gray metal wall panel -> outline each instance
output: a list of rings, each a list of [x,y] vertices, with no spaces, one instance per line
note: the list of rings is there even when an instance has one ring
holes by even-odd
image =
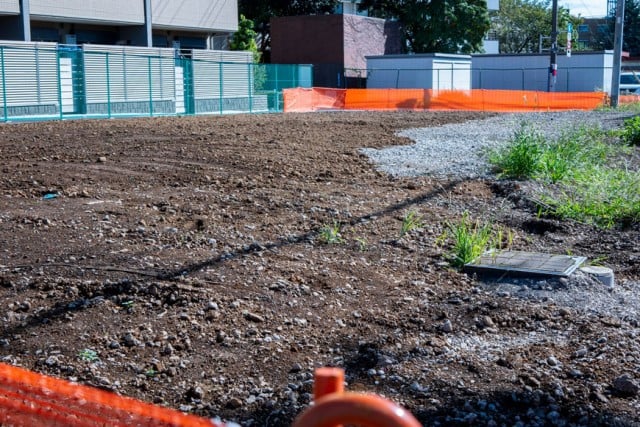
[[[170,0],[151,0],[152,8],[152,22],[154,27],[170,29],[180,29],[209,30],[213,32],[224,31],[237,31],[238,27],[238,19],[237,0],[184,0],[179,2]]]
[[[144,0],[58,0],[54,2],[46,0],[30,0],[30,11],[32,19],[51,20],[58,20],[72,22],[98,22],[113,23],[144,24]]]
[[[3,94],[6,94],[6,106],[22,106],[55,105],[59,104],[59,92],[57,54],[55,44],[41,43],[2,43],[4,69],[4,79],[6,86],[3,90]],[[0,105],[4,106],[4,95],[0,100]]]
[[[194,61],[194,96],[196,100],[203,99],[220,98],[221,93],[223,98],[244,97],[249,97],[251,93],[249,86],[252,70],[251,64],[253,60],[251,52],[237,51],[219,51],[193,50],[192,54]],[[219,80],[222,73],[222,88]]]
[[[19,0],[0,0],[0,14],[20,14]]]
[[[124,102],[147,101],[151,98],[154,102],[164,100],[175,101],[175,65],[173,49],[112,46],[84,45],[85,79],[87,103],[108,102]],[[107,54],[109,65],[108,70],[110,97],[107,98]]]

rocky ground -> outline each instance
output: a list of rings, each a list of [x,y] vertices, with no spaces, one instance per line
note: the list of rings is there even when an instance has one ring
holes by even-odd
[[[392,177],[378,171],[360,149],[412,143],[394,134],[401,129],[433,126],[487,117],[476,113],[341,113],[83,121],[0,125],[0,361],[195,414],[235,421],[246,426],[287,426],[309,403],[314,367],[344,366],[349,390],[379,393],[409,408],[424,425],[638,425],[640,421],[640,334],[636,301],[640,279],[640,226],[609,230],[537,216],[522,184],[483,178]],[[581,274],[561,280],[474,277],[452,268],[447,263],[448,244],[441,239],[447,221],[457,221],[466,211],[472,219],[489,220],[512,231],[515,249],[582,255],[615,269],[616,285],[612,290]],[[415,210],[425,225],[401,236],[402,217]],[[325,230],[335,224],[341,226],[340,237],[327,244]]]

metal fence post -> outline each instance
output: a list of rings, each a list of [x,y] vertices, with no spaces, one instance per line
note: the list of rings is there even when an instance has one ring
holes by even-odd
[[[110,77],[109,56],[109,52],[105,53],[106,76],[107,98],[107,104],[108,118],[112,118],[111,111],[111,102]]]
[[[149,94],[149,100],[150,116],[153,116],[153,99],[152,78],[151,59],[150,55],[148,58],[148,74]]]
[[[56,50],[56,55],[57,77],[57,82],[59,110],[59,117],[62,121],[63,117],[63,109],[62,90],[61,71],[60,54],[58,50]],[[4,77],[4,71],[3,73],[3,79]],[[3,84],[4,87],[4,81]]]
[[[219,104],[220,113],[222,116],[223,112],[223,92],[224,88],[223,79],[223,62],[219,62]]]
[[[273,66],[275,71],[274,72],[275,76],[274,93],[275,100],[274,98],[275,104],[276,112],[280,112],[281,111],[280,106],[280,93],[278,89],[278,76],[279,64],[275,64],[271,66]]]
[[[0,45],[0,70],[2,74],[2,89],[3,89],[2,93],[3,99],[4,121],[7,122],[8,120],[8,111],[7,102],[6,83],[5,68],[4,53],[4,47]]]
[[[252,95],[253,89],[252,74],[252,68],[253,64],[252,63],[248,63],[248,84],[249,108],[249,112],[251,113],[253,109],[253,100]],[[253,70],[254,73],[256,71],[254,70]]]

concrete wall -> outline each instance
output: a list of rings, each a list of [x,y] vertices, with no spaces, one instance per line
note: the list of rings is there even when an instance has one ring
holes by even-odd
[[[238,19],[237,0],[184,0],[180,1],[170,0],[151,0],[152,21],[154,28],[171,29],[196,30],[210,30],[211,32],[230,31],[237,31],[238,25]]]
[[[13,14],[19,14],[20,12],[19,1],[17,0],[0,0],[0,15],[8,14],[12,15]]]
[[[144,24],[144,2],[141,0],[111,0],[107,1],[101,0],[58,0],[54,2],[46,0],[30,0],[31,20],[98,23],[102,22],[126,24]]]
[[[472,62],[472,82],[473,88],[482,89],[534,90],[548,91],[548,69],[550,61],[548,54],[526,54],[524,55],[473,55]],[[558,73],[556,79],[555,90],[563,92],[589,92],[602,90],[610,93],[611,85],[613,55],[611,51],[603,52],[575,53],[570,57],[558,55]]]

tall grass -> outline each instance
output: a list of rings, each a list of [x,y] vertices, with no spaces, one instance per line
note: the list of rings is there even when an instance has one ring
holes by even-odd
[[[456,223],[448,222],[442,239],[443,241],[449,239],[453,241],[453,247],[449,255],[451,260],[451,264],[456,267],[463,267],[468,263],[474,260],[490,249],[501,249],[504,245],[505,234],[501,227],[496,231],[489,222],[482,223],[478,221],[473,222],[469,220],[468,213],[465,212],[460,221]],[[507,247],[512,244],[513,235],[509,232],[507,235]]]
[[[551,210],[556,216],[590,222],[605,227],[610,227],[618,223],[634,223],[640,221],[640,173],[626,168],[625,157],[635,149],[629,146],[624,131],[616,134],[608,133],[596,128],[579,128],[564,133],[555,140],[547,141],[538,133],[530,129],[521,129],[515,133],[511,142],[508,146],[489,155],[489,160],[501,176],[520,179],[535,179],[547,184],[538,196]]]
[[[541,149],[544,145],[544,138],[525,124],[522,124],[521,128],[515,132],[514,136],[508,148],[494,151],[489,154],[489,160],[499,172],[499,176],[508,178],[525,179],[533,177],[540,167],[540,160],[542,153]]]

